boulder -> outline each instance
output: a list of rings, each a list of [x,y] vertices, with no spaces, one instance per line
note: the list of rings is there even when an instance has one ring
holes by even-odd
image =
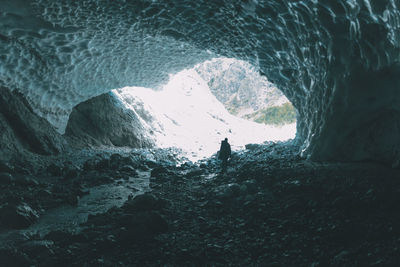
[[[260,144],[246,144],[245,147],[245,149],[250,150],[256,150],[262,147]]]
[[[50,240],[58,244],[60,243],[65,244],[70,244],[74,242],[87,242],[88,240],[87,236],[86,235],[81,233],[76,235],[75,235],[70,232],[62,230],[56,230],[49,233],[45,236],[43,237],[47,240]]]
[[[258,185],[256,180],[252,179],[250,180],[246,180],[241,184],[244,185],[247,187],[247,192],[250,193],[254,193],[258,191]]]
[[[9,173],[5,172],[1,172],[0,175],[0,185],[7,185],[12,184],[15,180],[13,176]]]
[[[126,201],[122,208],[123,208],[124,211],[130,212],[147,211],[160,209],[164,207],[166,202],[158,198],[152,194],[141,194],[143,195],[139,195],[134,198],[130,200]]]
[[[126,225],[122,228],[117,238],[120,242],[129,244],[130,243],[139,242],[153,238],[155,235],[163,233],[168,230],[168,224],[164,218],[159,214],[153,211],[148,212],[142,212],[131,217],[126,221]]]
[[[17,204],[9,204],[4,207],[0,210],[0,221],[2,225],[9,228],[18,229],[22,229],[27,227],[34,223],[39,217],[38,212],[31,208],[28,204],[24,203]]]
[[[42,189],[38,191],[37,195],[42,198],[51,198],[52,196],[52,194],[50,190],[46,189]]]
[[[193,168],[193,169],[189,171],[186,175],[187,178],[192,178],[200,176],[205,173],[205,170],[201,168]]]
[[[54,246],[54,242],[50,240],[33,240],[27,242],[22,245],[22,248],[23,252],[27,254],[28,256],[38,258],[36,257],[43,258],[48,257],[54,254],[52,247]]]
[[[14,172],[20,174],[26,175],[30,175],[31,173],[30,168],[32,171],[32,166],[27,166],[25,165],[29,165],[29,162],[24,162],[24,166],[16,165],[14,168]]]
[[[0,260],[1,266],[2,266],[25,267],[34,265],[32,261],[26,254],[16,250],[17,249],[9,248],[3,248],[1,249],[0,250]]]
[[[5,172],[12,173],[13,171],[13,167],[8,163],[0,161],[0,172]]]
[[[241,187],[239,184],[235,183],[230,183],[232,184],[227,184],[219,186],[215,189],[215,193],[217,198],[224,199],[228,199],[232,198],[237,197],[241,194]]]
[[[16,183],[22,185],[36,186],[39,185],[39,182],[34,178],[30,176],[21,176],[16,179]]]
[[[170,175],[170,171],[166,168],[162,166],[158,166],[160,167],[154,167],[156,168],[152,169],[151,174],[150,176],[154,178],[160,178]]]
[[[98,159],[96,158],[91,158],[84,162],[82,169],[85,171],[89,171],[97,169],[96,168],[96,164],[98,163]]]
[[[51,163],[47,168],[47,172],[54,176],[62,176],[63,172],[62,167],[53,163]]]
[[[79,175],[79,171],[76,169],[68,168],[68,167],[64,169],[63,174],[64,172],[63,178],[67,180],[71,180],[77,178]]]
[[[136,175],[136,171],[135,168],[131,167],[133,166],[127,165],[122,166],[120,169],[119,167],[119,171],[130,173],[135,173]]]
[[[155,168],[159,165],[158,164],[156,161],[152,160],[145,160],[143,163],[143,165],[141,165],[143,169],[143,170],[147,170],[149,168]]]
[[[118,169],[122,163],[122,161],[123,157],[119,154],[115,154],[117,153],[110,155],[110,167],[113,169]]]
[[[110,160],[106,159],[103,159],[96,163],[96,164],[94,168],[94,170],[104,170],[110,168]]]
[[[112,93],[106,93],[93,98],[81,103],[74,107],[69,117],[65,132],[65,136],[77,146],[87,147],[88,146],[111,146],[122,147],[145,148],[151,147],[154,145],[151,137],[138,116],[135,112],[125,108],[121,105],[121,101]]]

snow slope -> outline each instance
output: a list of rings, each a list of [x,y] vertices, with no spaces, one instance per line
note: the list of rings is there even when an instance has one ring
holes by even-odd
[[[194,69],[182,71],[175,75],[171,75],[168,83],[159,91],[141,87],[127,87],[112,91],[126,107],[135,111],[142,119],[145,128],[152,129],[156,137],[156,142],[159,147],[177,147],[188,153],[189,157],[193,159],[209,156],[218,151],[221,140],[227,137],[232,146],[233,150],[242,148],[247,143],[260,143],[264,141],[275,141],[295,138],[296,126],[292,124],[281,127],[275,127],[263,125],[238,118],[230,114],[211,92],[207,84]]]

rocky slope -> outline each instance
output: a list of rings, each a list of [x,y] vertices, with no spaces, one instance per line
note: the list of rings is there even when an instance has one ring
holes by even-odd
[[[248,116],[259,111],[265,110],[270,107],[283,105],[289,101],[280,90],[265,77],[255,70],[249,63],[240,60],[221,58],[217,58],[197,65],[195,69],[208,85],[211,91],[221,103],[223,103],[226,109],[232,114],[242,118],[253,119],[253,116]]]

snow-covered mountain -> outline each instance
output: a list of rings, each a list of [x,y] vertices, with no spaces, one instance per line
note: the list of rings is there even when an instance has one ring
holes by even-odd
[[[260,143],[267,140],[283,140],[294,138],[296,129],[295,124],[287,125],[283,127],[276,127],[264,125],[242,119],[230,114],[219,100],[212,93],[207,83],[195,69],[189,69],[172,76],[162,90],[156,91],[148,88],[136,87],[128,87],[112,91],[119,98],[125,107],[133,111],[140,117],[140,121],[144,124],[143,128],[151,129],[152,133],[156,138],[155,142],[160,147],[177,147],[187,152],[193,159],[211,155],[218,151],[221,140],[227,136],[234,149],[238,149],[249,143]]]
[[[261,110],[265,110],[270,107],[279,106],[290,102],[280,90],[264,76],[263,76],[248,63],[244,61],[228,58],[215,58],[196,66],[195,69],[201,78],[205,80],[211,91],[216,97],[226,108],[232,114],[244,118],[252,118],[251,114],[254,114]]]

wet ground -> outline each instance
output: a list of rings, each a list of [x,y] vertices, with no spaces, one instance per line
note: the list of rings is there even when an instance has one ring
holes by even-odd
[[[9,183],[2,182],[2,223],[0,260],[8,266],[291,266],[398,266],[400,262],[400,171],[375,163],[319,163],[307,161],[296,156],[297,147],[289,144],[269,144],[264,146],[252,145],[245,151],[234,154],[227,172],[221,174],[218,160],[214,158],[204,160],[195,164],[187,163],[182,165],[172,157],[165,157],[161,160],[137,154],[89,156],[72,167],[58,169],[53,167],[47,168],[46,173],[54,173],[47,178],[33,177],[36,182],[22,182],[17,179]],[[18,212],[26,217],[11,216],[17,223],[10,222],[3,214],[12,214],[10,208],[16,209],[20,204],[26,207]],[[5,192],[14,192],[12,196]]]
[[[81,224],[87,221],[89,214],[94,214],[101,213],[108,210],[113,207],[121,207],[128,199],[144,193],[150,190],[149,185],[149,180],[150,172],[145,172],[141,171],[137,177],[117,180],[109,184],[94,186],[87,190],[87,194],[83,195],[77,202],[76,205],[66,204],[52,208],[42,213],[37,221],[25,229],[18,231],[20,233],[31,235],[35,234],[44,235],[52,231],[61,230],[79,232]],[[0,239],[3,243],[7,242],[7,238],[13,238],[17,231],[5,231],[0,235]]]

